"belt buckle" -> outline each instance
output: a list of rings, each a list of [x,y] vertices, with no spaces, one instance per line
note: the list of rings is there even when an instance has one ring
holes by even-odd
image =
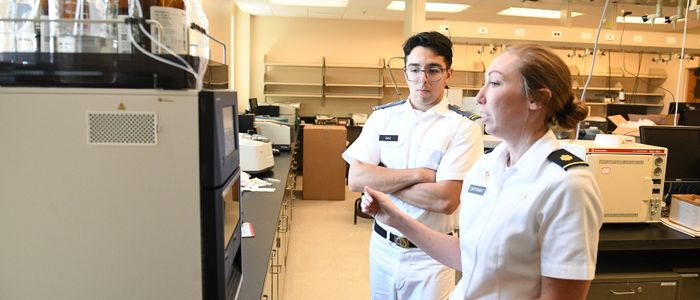
[[[398,246],[402,248],[409,248],[409,240],[405,237],[397,237],[394,243]]]

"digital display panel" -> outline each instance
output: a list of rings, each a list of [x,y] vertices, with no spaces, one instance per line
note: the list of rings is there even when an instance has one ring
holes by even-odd
[[[224,248],[228,247],[230,241],[234,236],[234,231],[236,228],[240,218],[239,196],[240,194],[240,180],[234,180],[223,192],[224,222]]]
[[[222,113],[224,140],[224,151],[225,149],[224,157],[228,157],[232,152],[236,150],[236,140],[234,135],[238,134],[235,129],[234,122],[235,118],[232,106],[222,107]]]

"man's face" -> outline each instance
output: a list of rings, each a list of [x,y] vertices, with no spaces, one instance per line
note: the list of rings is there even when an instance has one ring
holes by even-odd
[[[416,46],[406,57],[406,77],[410,92],[410,101],[414,108],[423,111],[427,110],[441,101],[443,97],[445,87],[452,74],[452,69],[447,69],[445,58],[436,54],[433,50],[420,46]]]

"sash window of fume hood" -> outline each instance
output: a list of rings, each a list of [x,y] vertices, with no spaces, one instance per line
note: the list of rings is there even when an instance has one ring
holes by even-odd
[[[197,82],[197,90],[202,88],[202,78],[210,56],[209,38],[222,46],[225,60],[226,54],[225,45],[207,34],[208,22],[199,0],[17,0],[15,1],[0,1],[0,62],[8,62],[1,56],[8,57],[21,53],[77,53],[126,54],[140,52],[153,59],[185,71],[193,75]],[[181,55],[190,55],[198,58],[201,62],[194,67]]]

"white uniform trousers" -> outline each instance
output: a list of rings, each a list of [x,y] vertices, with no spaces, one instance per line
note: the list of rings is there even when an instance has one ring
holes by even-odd
[[[419,248],[413,248],[405,249],[398,246],[388,240],[373,232],[370,242],[369,258],[370,266],[370,284],[371,300],[406,300],[447,299],[455,286],[455,271],[433,259]]]

